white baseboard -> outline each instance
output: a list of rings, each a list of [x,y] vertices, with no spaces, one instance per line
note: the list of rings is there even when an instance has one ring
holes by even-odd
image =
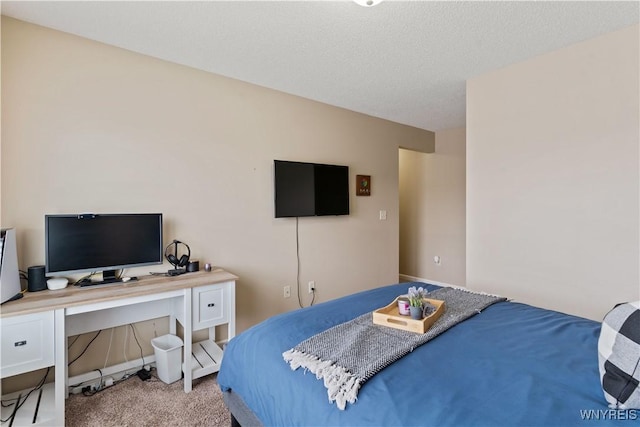
[[[429,279],[412,276],[404,274],[399,274],[399,281],[420,282],[427,283],[445,287],[449,287],[466,289],[465,286],[456,285],[437,281]]]
[[[120,379],[129,373],[135,372],[143,366],[143,358],[139,358],[134,360],[115,365],[109,366],[103,369],[99,369],[102,371],[102,377],[112,377],[115,381]],[[77,385],[71,392],[79,392],[83,386],[93,383],[99,383],[101,376],[97,369],[89,372],[71,377],[69,377],[68,383],[70,386]],[[144,366],[155,365],[155,355],[149,355],[144,357]],[[75,390],[76,387],[80,390]]]
[[[143,365],[143,358],[137,359],[100,369],[102,372],[102,377],[111,377],[116,381],[124,377],[125,375],[137,372]],[[100,383],[101,374],[95,370],[68,378],[68,384],[71,389],[70,393],[77,393],[81,392],[82,388],[88,385],[96,385]],[[144,356],[144,366],[155,366],[155,354]],[[228,342],[228,338],[216,342],[223,350]],[[70,387],[76,385],[76,387]]]

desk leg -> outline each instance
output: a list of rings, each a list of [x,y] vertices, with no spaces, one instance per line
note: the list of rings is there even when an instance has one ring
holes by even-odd
[[[229,308],[228,306],[229,314],[229,321],[227,327],[228,334],[227,338],[227,342],[231,340],[235,336],[236,330],[235,319],[236,321],[236,310],[235,303],[236,299],[235,290],[235,282],[233,282],[229,288]]]
[[[66,329],[65,324],[65,309],[58,309],[54,311],[54,326],[55,330],[54,334],[55,344],[55,383],[54,387],[55,405],[55,425],[60,426],[64,426],[65,422],[65,400],[68,395],[68,379]]]
[[[184,351],[183,355],[184,365],[184,391],[188,393],[192,390],[192,330],[193,326],[192,319],[192,288],[185,289],[184,302]]]

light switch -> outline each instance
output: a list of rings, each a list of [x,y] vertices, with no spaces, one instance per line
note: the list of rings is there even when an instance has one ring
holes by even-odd
[[[379,219],[382,220],[386,220],[387,218],[387,211],[385,210],[380,210],[379,213]]]

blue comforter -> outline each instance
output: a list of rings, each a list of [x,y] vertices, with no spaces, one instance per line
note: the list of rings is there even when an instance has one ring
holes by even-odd
[[[599,381],[597,346],[600,324],[594,321],[511,302],[498,303],[458,325],[386,368],[363,385],[356,403],[342,411],[328,401],[325,386],[311,374],[302,370],[292,371],[281,355],[303,340],[330,327],[386,305],[415,284],[434,291],[438,286],[412,283],[405,283],[378,288],[273,317],[247,330],[231,340],[227,346],[218,379],[222,390],[231,389],[242,397],[247,405],[265,425],[367,426],[509,426],[640,425],[640,413],[609,411]]]

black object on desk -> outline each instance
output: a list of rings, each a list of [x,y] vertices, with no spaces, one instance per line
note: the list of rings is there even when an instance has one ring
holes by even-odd
[[[18,293],[1,304],[6,304],[8,302],[17,300],[23,298],[23,296],[24,296],[22,292],[20,292]]]

